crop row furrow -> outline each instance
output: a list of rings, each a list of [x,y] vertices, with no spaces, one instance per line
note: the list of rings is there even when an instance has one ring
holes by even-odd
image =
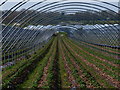
[[[67,72],[68,76],[69,83],[70,81],[72,85],[71,84],[71,88],[74,87],[79,87],[79,86],[76,82],[75,78],[73,77],[72,72],[68,64],[64,53],[63,50],[62,46],[60,45],[61,50],[62,54],[62,56],[65,68]]]
[[[80,45],[84,47],[88,48],[93,51],[93,50],[98,53],[102,53],[100,54],[106,57],[109,57],[114,59],[118,59],[118,54],[112,53],[101,49],[87,44],[85,44],[81,42],[79,42],[78,45]]]
[[[60,47],[61,43],[59,38],[58,42],[59,50],[59,58],[60,70],[61,84],[61,88],[70,88],[71,86],[71,82],[69,82],[68,75],[68,74],[65,67],[62,55],[62,51]]]
[[[46,78],[48,74],[48,69],[51,61],[51,57],[50,57],[48,62],[46,66],[44,67],[43,76],[42,76],[40,81],[37,83],[39,83],[38,88],[43,86],[43,85],[46,80]]]
[[[114,64],[114,63],[107,60],[99,57],[85,50],[84,50],[78,46],[72,43],[70,40],[66,39],[69,43],[73,45],[82,51],[91,56],[95,57],[95,58],[107,63],[118,68],[119,68],[119,65],[118,64]]]
[[[67,50],[67,47],[65,50],[65,47],[63,46],[65,51],[66,51],[67,55],[72,63],[70,64],[73,64],[74,68],[76,68],[79,76],[78,79],[80,77],[84,82],[85,84],[86,82],[86,87],[89,88],[95,88],[95,86],[93,86],[89,79],[83,74],[83,72],[78,65],[78,63],[77,65],[74,59],[73,61],[73,56],[72,58],[70,54]]]
[[[120,54],[118,51],[118,49],[113,49],[105,47],[105,48],[91,44],[81,41],[81,43],[85,43],[84,44],[92,46],[105,51],[117,54]]]
[[[106,74],[107,73],[104,73],[102,69],[99,68],[95,65],[89,62],[81,56],[74,51],[69,45],[68,47],[72,50],[70,51],[74,52],[77,57],[84,61],[87,65],[91,67],[92,67],[97,73],[98,71],[101,76],[102,77],[106,80],[111,84],[111,82],[113,86],[114,85],[116,87],[120,86],[119,85],[119,81],[117,81],[117,80],[112,78],[111,76]],[[66,43],[66,45],[67,45],[67,44]]]
[[[69,43],[69,46],[74,47],[75,46],[74,50],[75,49],[78,53],[78,54],[82,54],[80,55],[84,56],[85,59],[87,59],[92,63],[93,63],[100,68],[104,69],[102,70],[106,72],[116,79],[118,79],[118,78],[120,75],[118,71],[120,70],[116,67],[112,66],[107,63],[102,62],[104,61],[101,62],[101,60],[97,59],[93,56],[91,56],[87,53],[86,52],[88,51],[84,52],[82,48],[82,51],[80,47],[80,49],[73,44]],[[79,50],[79,51],[78,52],[78,50]],[[89,60],[90,59],[92,60]]]
[[[51,46],[51,49],[49,53],[51,53],[49,54],[53,56],[50,56],[46,66],[44,67],[43,74],[41,78],[38,82],[38,88],[39,88],[45,85],[45,82],[47,82],[48,70],[51,64],[51,60],[52,60],[55,52],[53,48],[55,47],[56,41],[53,46],[52,48]]]
[[[48,50],[49,50],[51,46],[54,39],[53,39],[45,46],[46,47],[37,52],[38,53],[40,52],[40,54],[38,54],[34,55],[30,61],[29,59],[25,65],[24,63],[24,66],[18,69],[16,70],[18,71],[13,71],[15,70],[12,71],[10,70],[12,69],[8,69],[11,71],[11,73],[15,73],[14,74],[10,74],[13,76],[9,76],[8,79],[7,78],[4,82],[3,80],[3,85],[4,89],[6,87],[16,88],[18,84],[20,84],[24,82],[27,78],[26,75],[27,77],[29,73],[36,68],[36,65],[34,65],[38,63],[40,58],[42,58],[46,55],[47,51]]]

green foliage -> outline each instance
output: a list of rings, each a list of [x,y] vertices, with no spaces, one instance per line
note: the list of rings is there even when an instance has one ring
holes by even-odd
[[[44,72],[44,68],[48,65],[47,74],[46,75],[45,80],[42,85],[41,88],[47,88],[51,89],[55,87],[55,85],[59,85],[56,87],[67,88],[68,88],[72,86],[72,82],[69,78],[68,75],[73,76],[75,83],[77,83],[80,87],[81,88],[85,88],[89,85],[91,85],[97,88],[115,88],[113,84],[110,83],[114,83],[110,80],[108,80],[101,75],[100,72],[102,72],[114,79],[119,81],[120,79],[116,74],[119,69],[118,67],[111,65],[114,64],[116,65],[117,64],[112,61],[115,61],[109,58],[111,57],[108,57],[100,53],[95,51],[95,49],[91,49],[85,45],[81,43],[81,45],[79,42],[79,44],[73,41],[68,38],[66,33],[62,32],[60,32],[47,43],[44,47],[39,50],[28,59],[23,60],[19,61],[14,65],[6,68],[2,71],[3,77],[3,87],[7,87],[11,85],[15,85],[16,88],[30,88],[37,89],[39,85],[39,81],[41,81],[41,77],[42,77]],[[93,65],[100,69],[99,71],[95,69],[96,68],[91,65]],[[19,83],[15,80],[23,80],[23,81]],[[69,71],[72,73],[68,73],[67,69],[65,68],[69,68]],[[25,74],[27,75],[24,77],[23,78],[25,79],[20,78]],[[110,62],[112,63],[108,63],[104,61],[105,60]],[[103,62],[100,58],[104,58]],[[56,83],[55,79],[56,80],[57,78],[58,82]],[[94,48],[101,48],[92,46]],[[49,59],[50,60],[49,65],[48,63]],[[67,62],[67,67],[65,67],[65,66]],[[96,56],[99,57],[99,58],[96,58]],[[17,84],[14,83],[16,82]]]

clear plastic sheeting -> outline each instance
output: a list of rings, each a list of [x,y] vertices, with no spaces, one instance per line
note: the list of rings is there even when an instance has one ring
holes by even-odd
[[[22,58],[22,59],[26,58],[24,56],[34,53],[35,53],[35,51],[39,49],[48,41],[49,41],[53,34],[58,31],[67,32],[69,37],[92,44],[105,46],[110,47],[119,48],[119,35],[120,27],[119,22],[120,20],[119,15],[119,11],[120,7],[115,3],[109,3],[97,0],[95,0],[91,2],[79,1],[80,0],[75,1],[63,0],[59,0],[51,2],[52,1],[49,2],[45,0],[40,1],[30,2],[30,0],[21,0],[19,3],[18,1],[13,3],[6,0],[7,1],[1,2],[0,7],[3,7],[2,15],[0,17],[3,19],[0,21],[2,24],[2,28],[0,32],[3,35],[0,39],[1,44],[0,47],[2,54],[1,59],[2,57],[3,64]],[[8,4],[10,5],[8,8]],[[5,7],[7,7],[6,9],[5,11]]]

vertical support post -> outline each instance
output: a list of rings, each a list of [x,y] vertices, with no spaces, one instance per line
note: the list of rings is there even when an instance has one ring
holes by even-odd
[[[9,52],[8,51],[8,63],[10,60],[9,61],[10,57]]]
[[[12,63],[14,60],[14,50],[12,53],[12,59],[11,57],[12,61],[11,59]]]
[[[3,62],[4,65],[6,58],[6,54],[4,52],[4,56],[2,57],[4,57]]]
[[[34,46],[34,54],[35,52],[35,44]]]

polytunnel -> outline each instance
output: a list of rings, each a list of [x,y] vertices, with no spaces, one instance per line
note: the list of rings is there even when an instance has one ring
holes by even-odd
[[[107,1],[97,0],[57,0],[53,1],[49,0],[19,0],[21,1],[13,0],[15,1],[9,0],[4,0],[0,2],[1,16],[0,14],[1,21],[0,19],[1,27],[0,36],[1,65],[1,85],[3,89],[8,88],[16,89],[19,88],[48,88],[58,90],[56,89],[69,88],[102,88],[120,88],[119,71],[119,67],[120,61],[119,63],[120,56],[119,58],[120,52],[119,53],[120,46],[119,42],[120,20],[120,1],[117,0],[113,1],[105,0]]]

